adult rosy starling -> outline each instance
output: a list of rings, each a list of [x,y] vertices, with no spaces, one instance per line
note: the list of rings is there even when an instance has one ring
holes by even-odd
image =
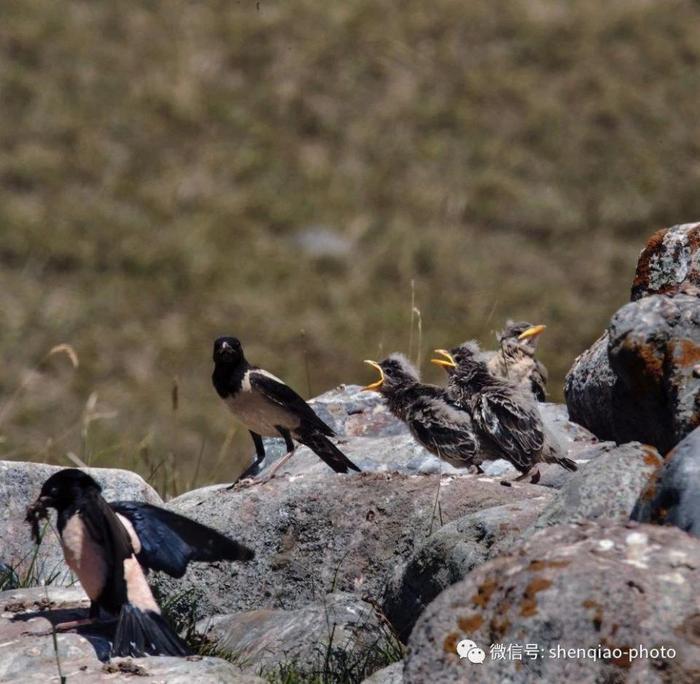
[[[307,446],[336,472],[345,473],[349,470],[360,471],[328,438],[336,435],[334,431],[320,419],[303,398],[281,380],[265,370],[251,365],[246,359],[240,341],[233,337],[220,337],[214,342],[213,357],[215,366],[212,377],[214,388],[232,412],[248,429],[255,445],[257,460],[241,477],[244,478],[266,458],[262,436],[283,437],[288,453],[273,468],[267,479],[273,476],[276,470],[293,455],[295,449],[293,439]]]
[[[72,468],[59,471],[46,480],[36,501],[27,509],[27,520],[32,526],[32,535],[38,544],[38,521],[48,515],[48,507],[57,510],[57,528],[66,563],[77,576],[91,602],[88,619],[58,625],[55,629],[62,631],[97,621],[101,611],[118,618],[111,656],[190,655],[189,649],[164,618],[147,582],[145,573],[150,569],[164,572],[174,577],[182,577],[190,561],[250,560],[255,556],[252,550],[210,528],[167,510],[144,503],[132,501],[109,503],[102,497],[100,485],[87,473]]]
[[[380,377],[376,382],[366,386],[364,390],[373,390],[382,394],[390,411],[399,419],[405,422],[414,438],[429,451],[451,465],[458,467],[479,466],[479,445],[473,429],[471,417],[467,412],[456,407],[449,399],[444,389],[433,385],[421,384],[417,371],[403,355],[396,353],[379,362],[368,360],[364,362],[378,370]]]
[[[487,357],[487,367],[492,374],[509,380],[515,384],[531,391],[538,401],[544,402],[546,398],[546,389],[548,374],[546,367],[535,356],[538,339],[547,326],[542,325],[535,325],[525,322],[515,322],[508,320],[504,329],[496,335],[500,346],[497,351],[489,353]]]
[[[431,361],[446,368],[449,377],[447,395],[457,406],[466,410],[470,413],[485,459],[506,458],[521,474],[518,480],[524,479],[539,462],[554,462],[571,471],[577,470],[576,464],[570,459],[562,455],[556,441],[545,430],[535,401],[531,394],[505,379],[494,376],[489,372],[476,342],[467,342],[452,350],[435,350],[445,358]],[[532,483],[539,481],[539,471],[535,471],[532,476]]]

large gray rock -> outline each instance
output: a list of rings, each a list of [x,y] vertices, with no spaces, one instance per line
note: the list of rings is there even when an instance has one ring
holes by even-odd
[[[494,548],[507,549],[520,534],[534,523],[541,511],[554,496],[553,492],[545,490],[537,497],[482,510],[471,513],[443,526],[416,549],[406,563],[399,565],[389,578],[382,602],[382,610],[402,640],[407,639],[417,619],[428,604],[446,588],[466,577],[469,572],[490,558]]]
[[[232,654],[245,672],[273,675],[283,666],[293,665],[296,672],[310,681],[322,676],[326,670],[352,672],[356,681],[386,663],[387,653],[395,652],[400,658],[401,649],[394,636],[373,607],[356,596],[346,593],[335,593],[295,610],[263,609],[208,618],[197,624],[198,631],[214,642],[217,649]]]
[[[250,488],[223,489],[209,488],[188,493],[169,503],[171,509],[222,530],[256,550],[256,559],[246,564],[219,564],[191,566],[182,581],[159,576],[158,585],[165,595],[188,594],[188,603],[195,602],[199,617],[262,608],[299,608],[331,592],[342,591],[379,599],[388,573],[396,564],[409,557],[415,546],[442,525],[470,512],[541,495],[545,488],[521,482],[509,488],[490,478],[467,475],[457,477],[376,473],[353,475],[321,475],[311,474],[277,478]]]
[[[535,524],[537,528],[585,520],[612,519],[623,522],[628,519],[642,488],[663,461],[658,453],[653,447],[634,442],[617,447],[607,443],[591,449],[592,459],[580,465],[578,471],[573,474],[539,516]]]
[[[29,527],[25,521],[27,506],[36,499],[46,479],[62,468],[43,464],[7,461],[0,461],[0,499],[3,503],[0,509],[0,561],[13,568],[18,578],[25,578],[30,568],[34,582],[49,581],[53,584],[69,584],[75,581],[64,562],[63,555],[55,535],[48,528],[38,551],[31,539]],[[163,503],[157,493],[137,474],[119,469],[89,468],[85,470],[100,483],[106,500],[138,500],[160,505]]]
[[[631,516],[634,520],[664,525],[673,525],[700,538],[700,428],[697,428],[666,456],[665,463],[652,474],[637,502]]]
[[[231,664],[218,658],[204,657],[175,658],[171,657],[119,658],[106,662],[109,651],[109,627],[83,627],[77,632],[57,633],[55,646],[52,635],[44,633],[54,624],[84,617],[90,602],[79,587],[65,588],[51,586],[0,592],[0,682],[59,682],[58,662],[62,674],[70,684],[90,684],[98,682],[132,682],[139,677],[151,677],[150,681],[161,681],[170,684],[189,684],[193,682],[220,682],[224,684],[263,684],[264,680],[243,673]]]
[[[632,301],[654,294],[673,295],[695,286],[700,286],[700,223],[689,223],[662,229],[652,235],[639,258],[631,293]]]
[[[475,569],[466,579],[443,592],[425,611],[411,634],[404,672],[405,684],[465,682],[504,682],[515,683],[572,681],[582,684],[605,682],[643,682],[651,684],[697,682],[700,671],[700,596],[696,590],[700,581],[700,542],[677,529],[652,526],[588,523],[577,525],[564,525],[539,531],[510,556],[498,558]],[[455,646],[466,638],[485,651],[486,659],[482,665],[459,659]],[[609,657],[563,657],[558,649],[600,649],[610,649]],[[631,657],[640,646],[660,651],[649,658]],[[503,659],[492,657],[499,652],[503,648]]]
[[[694,370],[700,360],[700,299],[693,295],[679,294],[671,298],[664,295],[653,295],[625,305],[613,317],[607,332],[586,352],[579,357],[567,376],[565,393],[571,419],[589,429],[600,438],[618,442],[639,441],[654,445],[661,453],[667,452],[700,423],[700,378]]]

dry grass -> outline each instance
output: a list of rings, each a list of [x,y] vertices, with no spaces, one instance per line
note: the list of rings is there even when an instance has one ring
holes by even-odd
[[[211,339],[224,331],[241,335],[254,361],[268,366],[306,394],[366,378],[361,359],[396,349],[418,348],[415,307],[420,311],[423,351],[474,336],[487,343],[506,316],[548,323],[542,346],[556,398],[569,363],[597,334],[628,293],[637,254],[653,229],[700,216],[698,147],[700,139],[700,8],[691,2],[517,0],[492,3],[355,1],[137,2],[27,0],[5,6],[0,27],[0,347],[3,357],[0,399],[10,397],[54,344],[68,341],[81,359],[75,370],[65,357],[52,357],[3,417],[1,456],[69,463],[68,452],[87,462],[136,467],[168,492],[232,475],[235,459],[250,452],[245,435],[236,434],[221,451],[232,423],[209,386]],[[301,246],[300,236],[318,226],[337,237],[334,253],[315,254]],[[171,398],[177,382],[177,411]]]

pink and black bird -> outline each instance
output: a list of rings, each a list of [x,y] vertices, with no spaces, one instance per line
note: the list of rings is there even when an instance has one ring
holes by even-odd
[[[177,578],[183,576],[190,561],[245,561],[255,557],[252,550],[210,528],[167,510],[146,503],[130,501],[108,503],[102,496],[100,486],[89,474],[77,469],[64,469],[51,476],[44,484],[37,501],[28,508],[27,521],[31,523],[33,536],[37,542],[39,519],[47,517],[49,507],[57,510],[57,528],[66,563],[77,576],[91,602],[88,619],[57,626],[59,630],[68,629],[99,620],[101,611],[118,620],[111,655],[140,657],[146,655],[184,656],[191,652],[164,618],[147,582],[146,575],[149,570],[161,571]]]
[[[266,458],[262,437],[283,437],[287,448],[287,455],[274,466],[270,477],[295,451],[293,439],[308,447],[336,472],[346,474],[349,470],[360,471],[358,467],[343,454],[329,438],[335,436],[334,431],[320,419],[306,401],[281,380],[265,370],[251,365],[245,357],[240,341],[234,337],[220,337],[214,342],[213,359],[215,365],[212,377],[213,386],[230,410],[249,430],[256,449],[256,462],[240,477],[245,478]]]

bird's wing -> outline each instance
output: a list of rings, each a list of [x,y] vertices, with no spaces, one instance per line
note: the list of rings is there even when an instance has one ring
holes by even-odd
[[[155,570],[162,571],[174,577],[183,577],[189,561],[248,560],[254,557],[252,550],[210,528],[170,511],[145,503],[130,501],[110,503],[111,508],[130,521],[141,544],[141,551],[136,555],[142,566]]]
[[[303,426],[307,429],[311,428],[319,431],[326,436],[335,436],[334,431],[322,421],[302,397],[282,381],[266,371],[257,368],[249,370],[249,381],[252,389],[256,390],[268,400],[280,406],[298,416]]]
[[[478,450],[478,444],[471,425],[471,420],[467,413],[451,406],[440,400],[427,398],[416,406],[407,419],[409,428],[416,438],[431,451],[444,459],[464,465],[472,462]]]
[[[541,421],[534,411],[527,404],[515,401],[510,397],[508,392],[494,391],[480,392],[474,403],[473,419],[477,424],[511,460],[524,468],[529,468],[531,464],[531,457],[541,451],[544,443],[544,437]]]
[[[530,377],[532,390],[538,400],[542,402],[546,401],[546,387],[548,379],[548,372],[545,366],[539,360],[535,360],[535,366]]]

